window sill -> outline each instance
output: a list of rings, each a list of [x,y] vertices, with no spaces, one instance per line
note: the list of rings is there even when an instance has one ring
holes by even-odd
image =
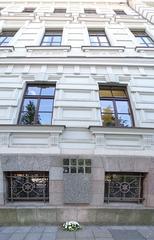
[[[136,52],[145,52],[149,51],[152,52],[150,51],[154,52],[154,47],[143,47],[137,46],[135,49]]]
[[[69,45],[63,45],[59,46],[26,46],[26,48],[27,52],[34,51],[39,51],[37,50],[44,51],[48,50],[49,52],[49,50],[54,51],[59,50],[69,52],[71,50],[71,46]]]
[[[125,47],[123,46],[104,46],[106,47],[102,46],[82,46],[81,48],[83,52],[94,51],[92,50],[97,51],[101,51],[99,50],[106,51],[117,51],[124,52],[125,51]]]
[[[0,46],[0,51],[11,52],[15,51],[14,50],[14,47],[12,46]]]

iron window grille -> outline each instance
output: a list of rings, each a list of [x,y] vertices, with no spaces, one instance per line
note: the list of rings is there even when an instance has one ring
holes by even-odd
[[[49,173],[47,172],[6,172],[7,185],[8,189],[8,201],[44,201],[44,202],[49,200]]]
[[[138,43],[141,47],[154,47],[154,42],[152,38],[144,31],[131,31],[135,37]]]
[[[52,123],[53,107],[54,103],[55,85],[51,85],[39,84],[38,85],[34,84],[28,84],[25,92],[24,97],[21,108],[19,119],[19,124],[22,125],[49,125]]]
[[[117,14],[115,15],[128,15],[124,12],[126,11],[120,10],[115,10],[113,11]]]
[[[112,87],[100,86],[100,90],[99,90],[101,109],[101,114],[102,122],[104,127],[133,127],[134,125],[133,116],[129,100],[126,88],[122,87]]]
[[[54,13],[66,13],[66,8],[55,8],[54,11]]]
[[[92,9],[88,8],[90,9],[84,9],[84,13],[87,14],[96,14],[96,9]]]
[[[61,46],[62,38],[62,31],[46,31],[44,36],[42,40],[41,46]]]
[[[33,13],[35,10],[35,8],[24,8],[23,13]]]
[[[0,34],[0,46],[7,46],[8,44],[12,39],[16,33],[16,31],[2,31]]]
[[[127,202],[142,203],[143,201],[143,180],[145,176],[145,174],[141,173],[123,173],[109,172],[105,174],[105,202]]]
[[[63,159],[63,172],[66,173],[81,173],[86,174],[86,173],[90,174],[91,172],[91,160],[89,159]]]
[[[110,46],[110,44],[107,37],[105,33],[105,31],[101,30],[103,31],[89,31],[89,35],[90,41],[91,46]]]

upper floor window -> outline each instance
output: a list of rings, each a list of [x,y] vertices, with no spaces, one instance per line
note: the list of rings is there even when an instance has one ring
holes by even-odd
[[[139,45],[143,47],[154,47],[154,42],[148,34],[144,31],[132,31],[132,32],[136,39]]]
[[[133,118],[131,109],[126,88],[122,87],[112,87],[100,86],[100,91],[99,89],[101,108],[101,114],[102,122],[104,127],[132,127],[133,125]]]
[[[2,9],[4,8],[0,8],[0,11],[4,10]]]
[[[0,34],[0,46],[4,46],[8,45],[8,44],[13,37],[16,33],[15,31],[2,31]]]
[[[47,30],[45,33],[45,34],[42,41],[41,46],[60,46],[62,41],[62,31],[55,31]]]
[[[96,14],[96,10],[94,9],[88,8],[90,9],[84,9],[84,13],[89,14]]]
[[[89,35],[91,46],[110,46],[110,44],[105,33],[105,31],[89,31]]]
[[[40,84],[36,85],[32,84],[29,84],[26,89],[23,101],[19,118],[19,124],[24,125],[34,125],[32,124],[46,125],[51,124],[52,120],[53,110],[53,104],[54,100],[55,86],[53,85],[46,85]]]
[[[66,8],[55,8],[54,11],[54,13],[66,13]]]
[[[35,8],[24,8],[23,13],[30,13],[34,12]]]
[[[126,15],[125,11],[121,10],[114,10],[114,12],[118,15]]]

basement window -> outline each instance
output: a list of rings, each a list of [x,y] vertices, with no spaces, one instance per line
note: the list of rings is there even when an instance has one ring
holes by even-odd
[[[8,191],[8,201],[44,201],[44,202],[49,200],[49,173],[47,172],[39,172],[41,171],[35,172],[28,172],[24,171],[26,172],[6,172],[7,185]]]
[[[118,172],[106,172],[105,177],[105,202],[123,202],[142,203],[143,201],[143,182],[145,175],[144,173],[136,173],[124,172],[126,173]]]

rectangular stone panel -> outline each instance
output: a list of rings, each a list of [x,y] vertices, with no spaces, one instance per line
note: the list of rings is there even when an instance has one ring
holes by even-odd
[[[89,174],[83,174],[77,173],[79,174],[73,173],[69,173],[71,174],[66,173],[65,175],[64,173],[64,202],[67,203],[89,203],[90,201],[91,183],[90,185],[91,175]]]
[[[145,239],[138,231],[134,230],[123,230],[111,229],[110,231],[112,235],[114,238],[114,240],[145,240]]]

